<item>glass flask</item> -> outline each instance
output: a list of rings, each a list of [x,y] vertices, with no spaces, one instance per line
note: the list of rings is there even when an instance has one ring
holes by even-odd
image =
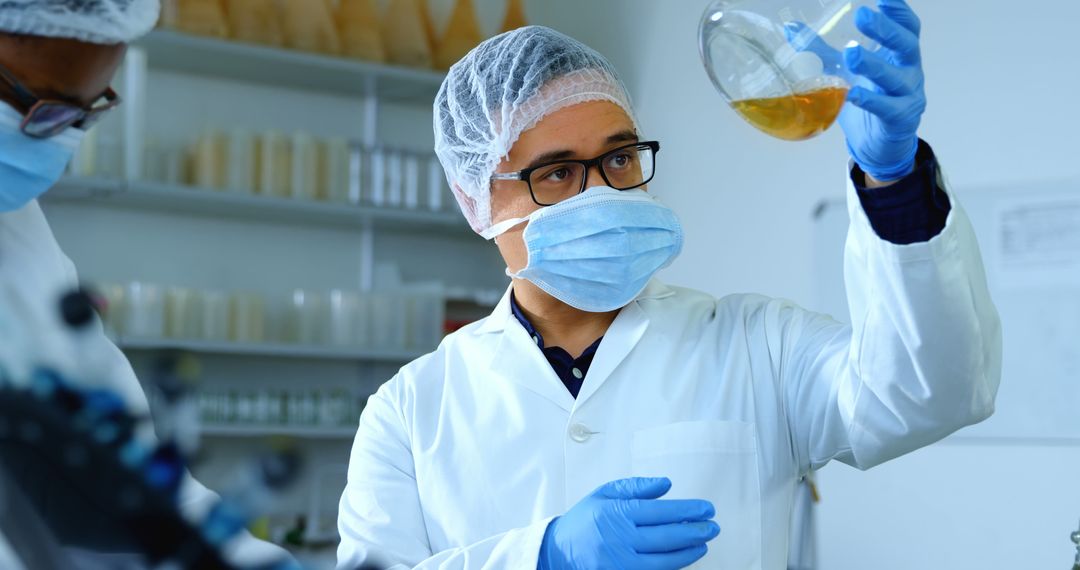
[[[874,52],[879,45],[857,31],[854,15],[861,6],[875,7],[873,0],[713,0],[704,12],[699,29],[700,49],[704,64],[711,79],[727,103],[745,120],[763,132],[784,140],[797,141],[812,138],[826,131],[836,120],[855,81],[844,64],[843,49],[857,45]]]

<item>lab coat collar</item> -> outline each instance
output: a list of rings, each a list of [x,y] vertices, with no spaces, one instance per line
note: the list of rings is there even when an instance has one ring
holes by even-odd
[[[473,333],[478,335],[503,332],[509,326],[516,323],[513,316],[511,305],[512,284],[511,284],[493,311]],[[670,287],[656,279],[652,279],[641,294],[627,306],[632,306],[644,300],[662,299],[676,294]]]
[[[649,324],[649,319],[639,301],[664,298],[674,295],[674,290],[654,279],[635,300],[621,310],[604,337],[590,367],[588,375],[576,400],[572,396],[555,373],[539,348],[513,316],[509,288],[492,314],[476,331],[476,335],[503,333],[491,360],[491,369],[497,377],[506,378],[542,396],[568,413],[582,406],[605,383],[641,340]]]

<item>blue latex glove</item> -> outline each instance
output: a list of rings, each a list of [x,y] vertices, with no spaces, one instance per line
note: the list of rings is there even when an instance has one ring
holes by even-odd
[[[694,563],[707,553],[706,543],[719,535],[720,527],[710,519],[716,515],[712,504],[703,500],[657,500],[670,490],[671,482],[666,478],[633,478],[614,481],[603,485],[549,525],[542,542],[538,570],[568,570],[606,568],[621,568],[651,570],[679,569]]]
[[[870,52],[858,46],[844,50],[844,62],[851,73],[869,81],[869,87],[855,86],[849,91],[848,100],[852,105],[845,105],[839,119],[846,136],[850,155],[865,173],[880,181],[896,181],[913,172],[918,144],[917,131],[927,104],[919,40],[921,29],[920,20],[904,0],[878,0],[879,13],[862,6],[855,15],[856,25],[863,34],[881,44],[882,50]]]

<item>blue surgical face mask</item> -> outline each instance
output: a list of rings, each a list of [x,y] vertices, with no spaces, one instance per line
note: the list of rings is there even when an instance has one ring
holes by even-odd
[[[643,190],[620,191],[605,187],[597,187],[554,205],[540,209],[526,218],[506,220],[495,225],[488,235],[495,237],[524,222],[529,222],[523,234],[529,257],[526,267],[517,273],[506,272],[512,278],[525,279],[562,302],[585,312],[610,312],[626,306],[640,294],[657,271],[669,265],[682,252],[683,230],[675,213]]]
[[[38,139],[23,134],[20,129],[23,115],[8,105],[0,102],[0,212],[8,212],[20,209],[44,193],[59,180],[81,142],[84,133],[81,129],[70,128],[52,138]]]

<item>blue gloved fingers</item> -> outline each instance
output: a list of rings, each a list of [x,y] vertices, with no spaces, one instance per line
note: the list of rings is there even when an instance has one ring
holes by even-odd
[[[907,95],[916,91],[920,85],[919,80],[921,75],[917,70],[897,67],[877,53],[867,51],[860,46],[855,46],[845,50],[845,62],[849,70],[854,74],[864,76],[882,89],[887,94],[897,96]]]
[[[862,7],[856,12],[855,21],[857,28],[867,37],[876,41],[888,50],[892,51],[897,62],[903,65],[917,65],[921,60],[921,54],[918,36],[884,14],[876,12],[866,7]]]
[[[671,489],[671,481],[666,478],[628,478],[609,482],[596,489],[591,495],[608,499],[659,499]]]
[[[785,36],[790,45],[797,51],[801,52],[808,51],[818,56],[823,62],[826,73],[843,68],[843,57],[842,52],[834,48],[803,22],[790,22],[784,25]]]
[[[676,570],[684,568],[703,558],[708,553],[708,548],[705,544],[673,552],[650,554],[641,554],[638,558],[641,564],[636,567],[646,570]]]
[[[661,525],[671,523],[705,521],[715,516],[715,509],[710,501],[690,499],[692,500],[642,500],[624,501],[623,507],[627,517],[636,525],[641,526]]]
[[[663,553],[676,551],[703,545],[717,537],[720,532],[720,527],[713,520],[704,522],[682,523],[639,527],[631,545],[639,553]]]
[[[910,7],[905,0],[879,0],[878,5],[881,12],[900,25],[912,33],[917,37],[921,36],[922,23],[919,17]]]
[[[899,124],[914,118],[920,117],[925,109],[926,99],[918,94],[913,94],[899,97],[876,93],[862,87],[855,87],[849,91],[847,99],[852,104],[878,117],[887,124]]]

